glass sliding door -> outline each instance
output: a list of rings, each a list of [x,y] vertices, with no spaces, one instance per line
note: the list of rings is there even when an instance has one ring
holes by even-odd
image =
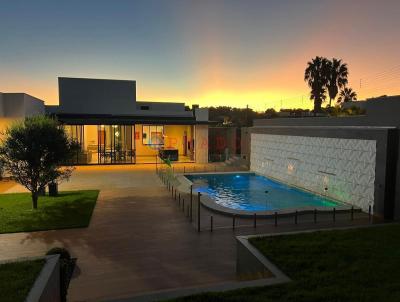
[[[97,129],[98,133],[98,164],[103,164],[135,163],[135,149],[133,137],[134,130],[134,126],[130,125],[98,125]]]
[[[69,138],[70,138],[74,141],[79,145],[79,148],[72,159],[72,163],[75,164],[87,164],[86,151],[85,153],[84,144],[84,125],[66,125],[65,124],[64,129]]]

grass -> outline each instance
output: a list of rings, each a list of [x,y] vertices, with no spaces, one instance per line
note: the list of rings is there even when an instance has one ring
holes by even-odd
[[[368,302],[383,301],[387,302],[400,301],[400,224],[378,227],[336,231],[328,231],[303,234],[258,238],[251,239],[251,243],[288,275],[294,281],[279,286],[251,288],[219,293],[210,293],[177,299],[171,301],[256,301],[289,301],[304,302],[329,301],[333,302],[346,301]]]
[[[32,209],[31,197],[29,193],[0,194],[0,233],[28,232],[33,231],[58,229],[84,227],[89,225],[91,217],[99,192],[98,190],[84,190],[80,191],[60,192],[57,197],[43,196],[39,197],[37,210]]]
[[[45,262],[45,259],[35,260],[19,262],[0,264],[0,300],[3,302],[15,302],[24,301],[32,286],[35,280],[42,268]]]

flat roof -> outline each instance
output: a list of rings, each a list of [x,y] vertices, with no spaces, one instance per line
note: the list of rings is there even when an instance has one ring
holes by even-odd
[[[98,125],[107,124],[114,125],[118,124],[122,125],[145,124],[159,124],[182,125],[207,124],[213,124],[213,122],[205,121],[197,121],[194,116],[176,117],[178,116],[154,116],[132,115],[122,115],[100,114],[65,114],[59,113],[52,116],[56,116],[59,121],[64,124],[77,125]]]

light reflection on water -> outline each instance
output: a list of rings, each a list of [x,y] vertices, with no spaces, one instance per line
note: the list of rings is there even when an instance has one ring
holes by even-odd
[[[244,174],[214,174],[192,175],[185,175],[188,179],[192,181],[195,190],[210,195],[219,205],[234,209],[254,211],[277,210],[292,208],[313,207],[336,207],[338,203],[325,197],[313,194],[275,181],[262,176],[248,173]]]

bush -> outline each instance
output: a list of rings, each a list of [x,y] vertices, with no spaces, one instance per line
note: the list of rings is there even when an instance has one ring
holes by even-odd
[[[51,255],[60,254],[60,258],[61,260],[65,260],[69,261],[71,258],[69,251],[67,249],[59,247],[53,247],[55,248],[51,248],[46,254],[47,255]]]

